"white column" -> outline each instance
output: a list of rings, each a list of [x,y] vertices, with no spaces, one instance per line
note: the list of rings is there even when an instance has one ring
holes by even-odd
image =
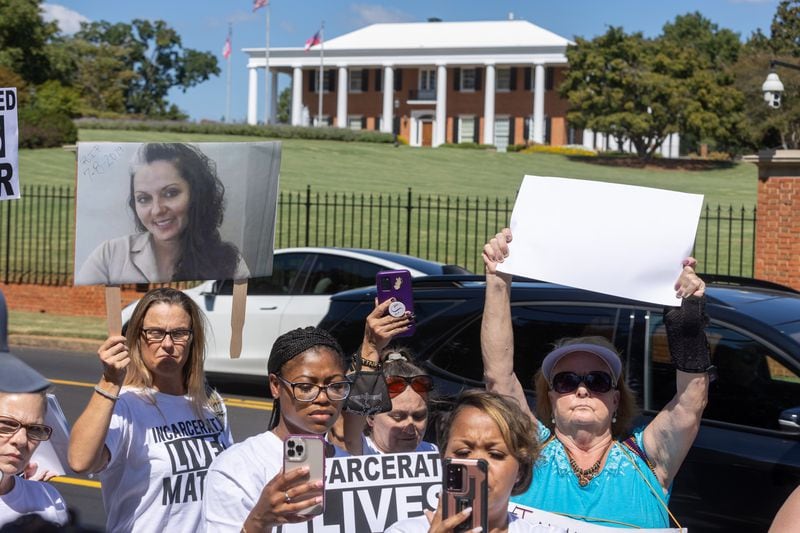
[[[293,66],[292,85],[292,102],[291,125],[295,126],[299,126],[303,125],[302,109],[303,109],[302,95],[303,91],[303,79],[302,68],[298,66]]]
[[[671,139],[670,146],[670,158],[680,158],[680,134],[676,132],[676,133],[671,134],[670,139]]]
[[[384,67],[383,72],[383,94],[382,117],[381,132],[392,133],[393,127],[394,80],[393,67],[389,65]]]
[[[608,149],[615,152],[620,150],[616,137],[610,135],[608,138]]]
[[[535,64],[534,69],[534,84],[533,107],[533,114],[532,141],[539,144],[543,144],[545,135],[544,126],[544,88],[545,68],[543,64]]]
[[[594,132],[590,129],[583,129],[583,146],[590,150],[595,150],[594,141]]]
[[[670,154],[669,141],[670,143],[670,135],[668,135],[662,142],[659,148],[660,155],[664,158],[669,158]]]
[[[436,92],[437,96],[436,101],[436,108],[435,112],[436,122],[433,142],[433,146],[438,146],[446,142],[446,105],[447,83],[447,72],[446,65],[437,65]]]
[[[495,114],[495,93],[496,89],[495,74],[495,64],[487,64],[485,69],[484,98],[484,116],[483,143],[489,145],[494,144]]]
[[[337,127],[341,128],[345,128],[349,125],[347,124],[348,108],[348,67],[339,65],[338,69],[337,92]]]
[[[271,69],[271,78],[270,101],[270,115],[272,123],[277,123],[278,91],[278,71],[274,69]]]
[[[258,87],[258,82],[257,69],[253,67],[248,67],[248,100],[247,123],[254,126],[257,122],[257,109]]]

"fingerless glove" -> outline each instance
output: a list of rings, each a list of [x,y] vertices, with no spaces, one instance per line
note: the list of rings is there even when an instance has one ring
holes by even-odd
[[[705,311],[705,296],[699,297],[691,296],[682,300],[681,307],[666,308],[664,314],[664,321],[671,358],[677,369],[690,373],[706,373],[711,369],[710,350],[705,333],[705,328],[709,322],[708,316]]]

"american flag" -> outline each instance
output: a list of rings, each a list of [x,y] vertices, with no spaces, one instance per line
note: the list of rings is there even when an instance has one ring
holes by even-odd
[[[230,34],[229,34],[226,39],[225,43],[222,50],[222,54],[223,56],[226,60],[230,57],[232,50],[231,38]]]
[[[304,50],[307,51],[312,47],[321,43],[320,35],[320,31],[317,31],[313,36],[306,40]]]
[[[260,8],[265,6],[269,4],[269,0],[254,0],[253,5],[253,11],[255,11]]]

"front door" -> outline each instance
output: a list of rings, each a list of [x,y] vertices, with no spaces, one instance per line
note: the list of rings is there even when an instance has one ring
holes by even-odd
[[[421,124],[422,129],[422,133],[421,137],[422,139],[421,146],[432,146],[433,126],[433,121],[422,121]]]

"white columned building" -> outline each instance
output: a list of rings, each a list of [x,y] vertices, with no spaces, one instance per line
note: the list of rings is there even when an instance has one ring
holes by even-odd
[[[494,144],[495,122],[495,89],[496,91],[495,66],[493,63],[487,63],[485,69],[484,110],[483,144]]]
[[[258,88],[258,70],[254,67],[248,67],[248,100],[247,123],[253,125],[257,123],[257,108]]]
[[[433,142],[433,146],[439,146],[446,142],[446,125],[447,121],[446,114],[447,92],[447,69],[445,65],[439,64],[436,69],[436,96],[435,119],[434,127],[435,131]]]
[[[386,133],[392,133],[394,118],[393,108],[394,104],[394,68],[390,65],[383,66],[383,84],[382,107],[382,118],[380,130]]]
[[[348,90],[349,86],[348,69],[346,65],[339,65],[337,79],[338,83],[337,92],[337,108],[336,106],[337,127],[342,128],[348,127]]]
[[[533,107],[533,120],[531,140],[535,143],[543,144],[545,139],[544,118],[544,105],[545,75],[544,65],[541,63],[534,64],[534,84]]]
[[[302,99],[303,83],[303,76],[302,67],[296,65],[292,67],[292,102],[291,125],[296,126],[303,125],[302,113],[303,105]]]

